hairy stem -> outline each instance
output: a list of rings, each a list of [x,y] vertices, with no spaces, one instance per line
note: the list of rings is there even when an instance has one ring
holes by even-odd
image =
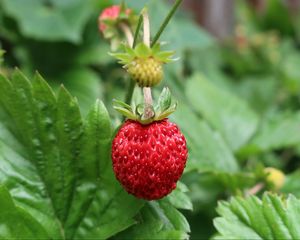
[[[132,100],[132,96],[134,91],[135,85],[136,85],[134,80],[130,79],[130,81],[127,92],[125,99],[125,103],[130,104]],[[144,16],[140,15],[137,27],[135,31],[134,38],[132,46],[132,48],[136,48],[135,47],[137,43],[140,30],[143,21],[143,17]]]
[[[151,88],[147,87],[144,87],[143,90],[145,107],[144,108],[144,117],[145,119],[149,119],[153,117],[154,116],[153,107],[152,108],[153,102],[152,97]],[[143,19],[144,34],[143,37],[144,44],[149,47],[150,47],[151,42],[150,37],[150,25],[149,16],[147,10],[148,9],[144,9],[142,13]]]
[[[143,19],[144,34],[143,37],[144,44],[149,47],[150,47],[150,25],[149,16],[147,10],[148,9],[144,9],[142,13]]]
[[[253,195],[255,195],[262,190],[265,186],[265,184],[263,183],[259,183],[257,184],[246,192],[247,197],[248,196]]]
[[[140,30],[142,25],[143,19],[143,15],[140,15],[139,17],[138,24],[135,31],[134,38],[133,47],[134,49],[136,45],[138,40]]]
[[[120,23],[119,26],[120,28],[123,32],[127,40],[128,45],[131,47],[135,46],[134,45],[134,38],[131,30],[129,26],[125,23]],[[130,79],[129,79],[130,81],[127,89],[127,93],[125,97],[125,103],[130,104],[132,99],[133,92],[134,90],[135,84],[134,80]]]
[[[145,105],[144,112],[144,117],[145,119],[149,119],[153,117],[154,115],[153,109],[152,107],[153,103],[151,89],[150,87],[145,87],[143,88],[144,100]]]
[[[130,28],[127,24],[121,22],[119,25],[121,30],[122,30],[125,36],[130,47],[133,47],[134,39],[132,32]]]

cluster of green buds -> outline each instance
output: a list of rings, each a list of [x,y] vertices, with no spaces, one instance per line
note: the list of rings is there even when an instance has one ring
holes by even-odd
[[[154,106],[152,98],[151,88],[160,84],[164,77],[163,65],[176,60],[172,58],[174,51],[165,51],[161,49],[161,45],[158,40],[164,29],[180,4],[183,0],[177,0],[152,41],[150,34],[150,22],[146,7],[143,9],[139,15],[135,15],[133,10],[126,7],[124,3],[119,6],[113,6],[104,10],[99,17],[99,28],[105,37],[111,41],[112,49],[116,49],[115,39],[119,32],[123,32],[123,43],[118,45],[118,51],[111,52],[111,56],[115,57],[127,72],[131,79],[131,92],[136,84],[143,90],[144,98],[144,103],[132,103],[129,97],[125,102],[114,100],[114,108],[127,118],[137,121],[143,124],[149,124],[154,121],[160,121],[175,111],[177,103],[172,104],[170,91],[166,88],[164,88],[156,105]],[[134,35],[132,29],[136,29]],[[143,31],[140,30],[143,25]],[[142,37],[140,32],[143,32]]]

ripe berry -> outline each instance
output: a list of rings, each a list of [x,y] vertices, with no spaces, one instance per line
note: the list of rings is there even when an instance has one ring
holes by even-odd
[[[126,68],[132,79],[135,80],[140,87],[151,87],[156,85],[160,83],[163,78],[163,73],[162,62],[152,57],[149,57],[144,59],[142,58],[137,58],[127,65],[126,64]]]
[[[120,18],[121,10],[121,6],[117,5],[116,5],[109,7],[103,10],[103,11],[99,17],[98,22],[99,20],[99,30],[103,33],[107,28],[108,27],[106,22],[109,21],[113,22],[118,20],[119,16]],[[125,13],[128,16],[131,12],[131,10],[126,8]]]
[[[137,197],[149,200],[159,199],[167,195],[176,188],[176,184],[183,172],[186,162],[188,153],[185,139],[176,124],[169,122],[167,118],[163,120],[154,122],[148,125],[143,125],[137,121],[127,120],[118,132],[113,141],[112,148],[112,153],[113,169],[118,180],[124,187],[128,193],[132,194]]]

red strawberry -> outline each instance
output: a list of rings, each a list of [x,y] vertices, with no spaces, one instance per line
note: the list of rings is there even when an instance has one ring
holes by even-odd
[[[112,152],[113,168],[116,176],[119,181],[129,193],[139,198],[150,200],[159,199],[167,195],[176,188],[176,183],[182,175],[186,162],[188,153],[185,139],[176,124],[172,123],[167,119],[153,122],[147,125],[143,125],[137,121],[127,120],[118,132],[113,141],[112,148]]]
[[[103,10],[103,11],[99,17],[98,22],[99,20],[99,29],[102,33],[103,32],[107,29],[107,25],[106,25],[105,21],[109,20],[110,21],[117,21],[118,17],[119,18],[121,11],[121,6],[119,5],[116,5],[109,7]],[[126,9],[125,14],[128,15],[132,12],[131,11],[130,9]]]

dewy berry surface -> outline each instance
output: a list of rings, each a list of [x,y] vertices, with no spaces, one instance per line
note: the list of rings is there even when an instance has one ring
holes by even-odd
[[[168,194],[176,188],[176,184],[183,172],[186,162],[188,153],[185,139],[176,124],[172,123],[165,119],[165,120],[154,122],[148,125],[143,125],[138,122],[130,120],[126,121],[120,129],[113,141],[112,148],[112,153],[113,167],[117,180],[123,185],[127,192],[134,195],[139,198],[150,200],[160,199]]]

